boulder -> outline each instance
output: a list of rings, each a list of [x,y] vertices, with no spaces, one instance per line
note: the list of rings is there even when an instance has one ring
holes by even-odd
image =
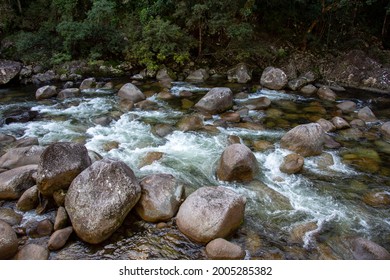
[[[186,116],[179,120],[177,124],[177,126],[181,131],[185,132],[190,131],[194,131],[202,129],[204,127],[203,118],[198,115],[189,115],[191,116]]]
[[[359,237],[351,240],[352,249],[353,257],[358,260],[390,260],[390,253],[384,248],[376,243],[361,237]]]
[[[252,151],[246,146],[242,144],[232,144],[225,149],[220,158],[216,173],[219,180],[226,181],[251,181],[256,175],[259,169],[258,163]]]
[[[62,99],[73,98],[79,95],[80,95],[80,89],[76,88],[67,88],[60,91],[57,96],[58,99]]]
[[[217,238],[217,239],[210,241],[205,248],[207,257],[210,259],[215,260],[240,260],[244,259],[245,255],[245,251],[239,246],[222,238]]]
[[[271,89],[276,90],[280,90],[284,88],[287,85],[288,81],[287,76],[284,71],[278,68],[272,67],[267,67],[263,72],[260,80],[260,84],[265,87]]]
[[[218,87],[212,89],[195,104],[195,108],[203,113],[214,114],[222,113],[227,110],[233,106],[233,92],[228,88]]]
[[[332,118],[332,122],[336,128],[337,129],[341,129],[350,128],[350,124],[347,121],[340,117],[337,116]]]
[[[27,244],[21,248],[15,256],[14,259],[17,260],[47,260],[49,257],[49,253],[48,249],[40,245],[36,244]]]
[[[0,220],[0,260],[9,259],[13,257],[17,252],[18,248],[18,240],[15,232],[11,226],[5,222]]]
[[[60,206],[57,211],[57,212],[54,225],[54,231],[56,231],[62,229],[66,227],[68,223],[68,216],[65,208],[61,206]]]
[[[50,237],[50,238],[48,242],[48,249],[51,251],[59,250],[60,249],[65,246],[65,245],[73,231],[73,228],[71,226],[55,231]]]
[[[390,121],[383,123],[380,128],[380,130],[383,136],[386,140],[390,140]]]
[[[37,178],[37,185],[40,192],[45,196],[51,196],[54,191],[61,189],[67,189],[74,178],[90,165],[92,164],[86,148],[82,145],[77,143],[63,142],[59,142],[49,145],[42,154],[38,167]]]
[[[28,147],[35,146],[39,146],[39,141],[37,137],[25,137],[27,138],[22,138],[17,140],[13,145],[14,148]],[[43,152],[44,149],[45,148],[41,148]]]
[[[330,132],[336,130],[336,128],[333,123],[329,121],[322,118],[318,120],[317,123],[320,124],[320,125],[324,131],[325,132]]]
[[[35,95],[37,100],[39,100],[51,98],[57,95],[57,90],[56,86],[53,86],[47,85],[42,87],[41,87],[37,90]]]
[[[206,81],[209,77],[208,71],[205,69],[199,69],[192,72],[188,75],[186,79],[187,81],[198,82],[202,82]]]
[[[299,172],[302,170],[304,163],[304,158],[301,156],[297,154],[293,153],[294,154],[290,154],[284,157],[283,162],[279,168],[281,172],[289,174],[294,174]]]
[[[135,176],[132,170],[124,162],[108,159],[104,159],[96,162],[77,176],[73,181],[69,189],[65,199],[65,207],[75,231],[78,236],[83,240],[89,243],[94,244],[100,243],[109,237],[122,223],[126,216],[138,201],[141,195],[141,189]]]
[[[291,90],[296,91],[302,88],[308,84],[313,82],[316,80],[315,75],[314,73],[309,71],[309,72],[306,73],[302,75],[295,79],[291,80],[288,82],[288,86]]]
[[[336,95],[333,90],[326,86],[322,86],[318,89],[317,94],[321,100],[334,101],[336,100]]]
[[[16,205],[17,209],[21,211],[28,211],[34,209],[38,206],[39,202],[39,194],[38,189],[36,185],[34,185],[23,193],[19,199]]]
[[[224,238],[232,234],[240,225],[244,218],[246,199],[233,191],[222,187],[203,187],[190,194],[180,207],[177,216],[176,223],[179,230],[193,241],[205,244],[216,238]]]
[[[315,94],[316,93],[318,89],[313,85],[310,84],[308,85],[303,86],[300,90],[301,93],[307,96],[311,96]]]
[[[37,170],[37,165],[29,165],[20,167],[1,173],[0,174],[0,199],[8,199],[12,200],[15,199],[19,199],[23,192],[31,187],[35,184],[35,180],[33,179],[33,175]]]
[[[45,149],[44,147],[33,145],[35,146],[16,148],[11,149],[0,158],[0,168],[11,169],[27,165],[38,164],[40,160],[42,154]]]
[[[364,121],[365,122],[373,122],[378,121],[378,120],[370,108],[366,106],[358,111],[358,118]]]
[[[351,113],[355,111],[357,107],[356,103],[352,101],[346,101],[339,103],[339,104],[335,106],[342,111],[342,112],[348,114],[346,113]]]
[[[247,64],[243,63],[239,63],[239,64],[232,68],[227,71],[227,75],[229,82],[235,82],[244,84],[248,82],[252,79],[252,71]]]
[[[93,88],[96,86],[96,79],[94,78],[86,78],[88,79],[84,79],[81,83],[80,87],[79,88],[80,90],[84,90],[88,89]]]
[[[128,84],[123,85],[119,91],[118,94],[121,100],[128,100],[133,102],[136,103],[146,99],[145,95],[144,95],[140,89],[131,83],[126,83]]]
[[[135,209],[140,217],[147,222],[154,222],[167,221],[175,215],[180,205],[185,190],[183,185],[179,182],[170,174],[157,174],[153,175],[150,175],[144,178],[140,183],[142,192],[141,197],[136,206]]]
[[[22,66],[22,64],[18,62],[7,60],[0,60],[0,85],[2,85],[6,84],[18,75],[21,70]]]
[[[286,133],[282,138],[280,142],[281,147],[295,152],[305,157],[310,156],[318,155],[322,153],[324,141],[325,141],[325,135],[324,131],[321,126],[317,123],[308,123],[310,124],[299,125],[295,127]]]
[[[19,225],[22,220],[23,216],[17,213],[12,209],[8,208],[0,208],[0,220],[1,220],[7,223],[12,226]]]

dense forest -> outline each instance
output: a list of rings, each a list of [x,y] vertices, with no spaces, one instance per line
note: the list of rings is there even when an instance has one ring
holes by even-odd
[[[210,63],[231,64],[242,61],[249,62],[269,55],[286,56],[286,49],[282,46],[304,50],[321,50],[367,47],[374,39],[384,48],[390,48],[390,6],[387,0],[261,0],[141,0],[137,1],[125,0],[0,0],[0,28],[1,50],[0,57],[21,61],[25,63],[43,62],[53,65],[76,59],[116,61],[128,61],[154,70],[162,64],[184,64],[191,60],[202,60]],[[265,46],[269,41],[280,43],[278,48],[271,54]]]

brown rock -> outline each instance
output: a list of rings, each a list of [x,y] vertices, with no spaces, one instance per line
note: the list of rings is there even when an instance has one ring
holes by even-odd
[[[54,191],[53,194],[53,198],[56,203],[57,206],[64,206],[66,194],[66,190],[60,189],[61,190]]]
[[[323,86],[318,89],[317,94],[319,97],[321,99],[329,101],[335,101],[336,99],[336,95],[333,90],[326,86]]]
[[[17,213],[13,210],[9,208],[0,208],[0,220],[1,220],[7,223],[12,226],[19,225],[22,220],[23,216]]]
[[[201,112],[211,114],[216,114],[221,113],[229,109],[233,106],[233,95],[232,91],[228,88],[217,87],[210,90],[205,96],[200,99],[198,103],[195,104],[195,108]]]
[[[240,120],[241,118],[239,113],[235,112],[226,112],[222,114],[220,115],[222,116],[220,116],[222,120],[229,122],[233,122],[237,123],[241,121]]]
[[[7,259],[11,258],[17,253],[18,247],[18,240],[16,234],[10,225],[5,222],[0,220],[0,259]]]
[[[73,231],[73,229],[70,225],[70,227],[66,227],[66,228],[55,231],[51,236],[48,243],[48,249],[51,251],[59,250],[60,249],[65,246],[65,245]]]
[[[293,153],[286,156],[284,158],[283,162],[280,167],[280,171],[281,171],[288,174],[294,174],[299,172],[302,170],[304,163],[304,158],[301,156],[297,154]]]
[[[35,185],[25,191],[19,199],[16,206],[17,206],[18,209],[22,211],[28,211],[33,209],[37,207],[39,203],[38,190],[37,186]]]
[[[349,123],[345,120],[343,118],[339,117],[338,118],[337,116],[332,118],[332,122],[336,128],[337,129],[343,129],[348,128],[350,127]]]
[[[330,132],[336,130],[336,128],[333,123],[329,121],[322,118],[318,120],[317,123],[321,125],[321,126],[325,132]]]
[[[62,229],[66,227],[68,223],[68,216],[65,208],[61,206],[61,207],[58,208],[55,220],[54,227],[54,231],[56,231]]]
[[[1,173],[0,174],[0,199],[19,199],[23,192],[31,187],[35,184],[35,180],[33,179],[33,175],[37,170],[37,165],[28,165],[20,167]]]
[[[159,160],[163,157],[164,153],[160,152],[148,152],[144,158],[141,161],[139,165],[139,168],[141,168],[148,165],[152,164],[154,162]]]
[[[24,246],[23,246],[14,257],[15,260],[47,260],[49,257],[49,253],[48,249],[40,245],[34,244],[28,244]]]
[[[351,113],[355,111],[357,107],[356,103],[352,101],[345,101],[335,106],[338,108],[344,113]]]
[[[233,191],[222,187],[202,187],[194,192],[184,201],[179,210],[176,221],[179,230],[192,240],[201,243],[207,243],[216,238],[224,238],[230,235],[239,227],[242,222],[244,215],[246,200],[243,196],[239,195]]]
[[[184,117],[180,120],[179,121],[177,125],[180,130],[185,132],[190,131],[194,131],[202,129],[204,127],[203,120],[199,115],[193,115],[189,116],[186,116]]]
[[[364,203],[373,207],[380,208],[389,208],[390,206],[390,193],[388,192],[382,191],[380,192],[371,192],[364,195],[363,198]]]
[[[377,119],[376,117],[369,107],[366,106],[358,111],[358,118],[364,121],[365,122],[373,122],[377,121]]]
[[[300,125],[296,126],[285,134],[282,138],[280,142],[281,147],[287,149],[291,150],[305,157],[308,156],[312,156],[321,154],[323,149],[323,145],[325,140],[325,134],[322,128],[319,124],[315,123],[309,123],[311,124]]]
[[[253,153],[249,148],[242,144],[234,144],[227,147],[222,154],[217,168],[217,176],[219,180],[226,181],[251,181],[256,175],[259,169],[258,163]]]
[[[359,237],[357,238],[352,239],[351,243],[352,247],[352,252],[355,259],[360,260],[390,260],[390,254],[386,249],[379,245],[371,241],[364,238]]]
[[[211,241],[207,244],[206,249],[206,253],[209,259],[216,260],[240,260],[244,259],[245,255],[245,251],[239,246],[226,240],[222,238],[218,238],[216,239]]]
[[[166,221],[172,218],[176,213],[180,205],[184,192],[184,186],[179,182],[170,174],[157,174],[153,175],[150,175],[144,178],[140,183],[142,191],[141,197],[136,206],[135,209],[140,217],[144,220],[150,222],[155,222]]]
[[[14,148],[7,151],[0,159],[0,168],[11,169],[27,165],[38,164],[40,159],[40,157],[45,149],[44,147],[36,146],[32,146],[30,147],[26,147]]]

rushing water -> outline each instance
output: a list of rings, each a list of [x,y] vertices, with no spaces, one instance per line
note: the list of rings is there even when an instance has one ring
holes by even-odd
[[[176,129],[164,138],[155,135],[152,130],[156,124],[167,124],[173,126],[185,115],[194,111],[182,109],[180,91],[192,91],[191,103],[197,100],[212,86],[181,83],[175,83],[171,91],[175,98],[170,101],[160,101],[152,92],[147,99],[158,104],[158,110],[149,111],[137,109],[122,114],[115,91],[92,90],[82,93],[81,97],[60,101],[54,100],[34,101],[34,88],[0,90],[0,117],[4,116],[11,110],[21,108],[35,110],[40,114],[34,121],[6,124],[0,127],[0,132],[14,135],[18,138],[37,136],[42,146],[58,141],[75,141],[85,143],[86,147],[103,156],[122,160],[132,168],[138,178],[155,173],[171,173],[185,184],[187,194],[202,186],[221,185],[247,196],[247,204],[244,223],[231,240],[240,244],[247,251],[247,258],[258,259],[309,259],[328,258],[351,259],[352,255],[348,241],[349,237],[362,236],[376,242],[390,250],[390,210],[385,208],[374,208],[365,204],[362,198],[366,193],[374,190],[389,191],[390,175],[389,155],[390,145],[368,127],[365,139],[355,140],[334,132],[334,137],[344,145],[341,149],[327,150],[325,156],[330,163],[324,164],[324,155],[306,158],[303,173],[294,175],[283,174],[279,169],[284,156],[291,153],[279,147],[279,141],[286,131],[298,124],[311,122],[323,117],[328,119],[335,112],[334,105],[294,93],[265,90],[251,91],[245,100],[236,100],[237,104],[250,99],[265,96],[272,100],[271,107],[264,111],[248,111],[248,117],[263,125],[265,129],[255,129],[237,125],[216,126],[217,130],[203,130],[195,132],[183,132]],[[144,222],[130,214],[120,229],[101,245],[88,245],[74,238],[66,247],[58,252],[51,253],[52,259],[205,259],[202,246],[191,242],[177,230],[173,221],[166,228],[158,229],[152,224]],[[253,150],[261,168],[254,182],[247,184],[230,183],[218,181],[215,175],[216,162],[228,144],[230,135],[236,135]],[[339,95],[340,100],[354,100],[360,108],[369,104],[382,122],[387,120],[390,114],[386,107],[375,104],[375,96],[355,95],[348,92]],[[343,160],[345,153],[374,155],[375,170]],[[144,157],[150,152],[162,153],[162,158],[148,165],[142,164]],[[255,148],[256,141],[268,141],[269,149],[261,150]],[[96,118],[107,116],[111,122],[105,126],[96,124]],[[204,121],[208,127],[219,121],[218,115]],[[24,223],[30,219],[40,219],[30,211],[24,215]],[[297,236],[298,228],[306,228]],[[376,124],[369,124],[374,128]]]

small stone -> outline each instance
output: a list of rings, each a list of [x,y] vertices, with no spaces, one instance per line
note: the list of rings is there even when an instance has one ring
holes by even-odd
[[[65,246],[65,245],[73,231],[73,229],[71,226],[66,228],[55,231],[51,236],[48,243],[48,247],[50,251],[53,251],[58,250]]]
[[[385,191],[380,191],[382,192],[372,192],[368,193],[363,196],[363,200],[366,204],[376,208],[389,208],[390,206],[390,193]]]
[[[145,166],[150,165],[154,162],[159,160],[163,157],[164,153],[160,152],[148,152],[144,158],[143,158],[138,166],[140,168],[144,167]]]
[[[377,119],[376,117],[369,107],[366,106],[358,111],[358,118],[364,121],[365,122],[373,122],[377,121]]]
[[[54,230],[56,231],[62,229],[66,227],[68,223],[68,216],[66,211],[64,207],[62,207],[62,206],[58,208],[55,220],[54,226]]]
[[[39,203],[39,199],[38,194],[39,194],[38,189],[36,185],[34,185],[34,186],[26,190],[19,199],[16,206],[17,206],[18,209],[22,211],[28,211],[33,209],[37,207]]]
[[[209,242],[206,247],[206,253],[209,259],[216,260],[240,260],[244,259],[245,255],[245,251],[239,246],[226,240],[222,238],[218,238]]]
[[[338,108],[344,113],[351,113],[355,111],[357,106],[355,102],[351,101],[345,101],[335,106]]]
[[[335,101],[336,99],[336,95],[333,90],[328,87],[324,86],[322,86],[322,87],[318,89],[317,94],[320,98],[321,99],[329,101]]]
[[[304,163],[304,158],[301,156],[297,154],[293,153],[294,154],[290,154],[284,157],[283,163],[281,165],[279,169],[284,173],[290,174],[294,174],[299,172],[302,170]]]
[[[345,120],[343,118],[339,117],[335,116],[337,117],[332,118],[332,122],[336,128],[337,129],[343,129],[348,128],[350,127],[349,123]]]
[[[34,244],[27,244],[21,248],[14,258],[16,260],[47,260],[49,257],[49,253],[48,249],[40,245]]]
[[[23,216],[17,213],[13,210],[8,208],[0,208],[0,220],[1,220],[7,223],[12,226],[19,225],[22,220]]]

